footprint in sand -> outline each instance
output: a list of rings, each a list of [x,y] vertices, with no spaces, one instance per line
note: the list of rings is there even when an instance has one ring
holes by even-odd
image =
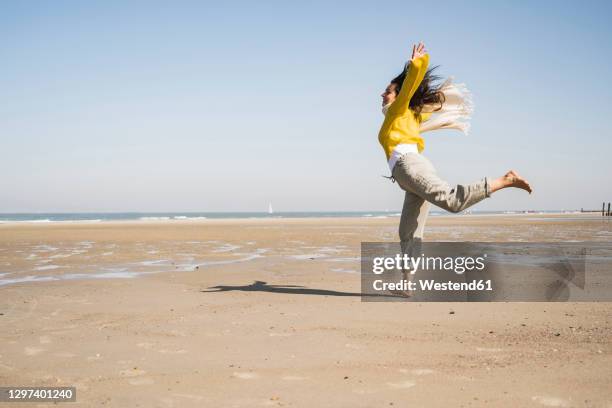
[[[160,352],[158,353],[167,354],[183,354],[188,353],[188,351],[184,349],[174,350],[161,349],[156,351]]]
[[[188,351],[184,349],[172,350],[167,349],[163,349],[155,350],[154,348],[155,344],[153,343],[147,342],[144,342],[136,344],[136,346],[143,348],[147,350],[153,350],[159,352],[157,353],[166,354],[184,354],[188,353]]]
[[[413,375],[417,375],[419,376],[433,374],[434,372],[434,370],[430,369],[413,369],[415,370],[411,370],[411,372]]]
[[[500,352],[504,350],[500,348],[488,348],[476,347],[476,350],[480,352],[489,352],[491,353]]]
[[[76,356],[76,354],[68,352],[58,352],[60,353],[56,353],[55,356],[63,358],[71,358]]]
[[[124,377],[135,377],[146,374],[146,372],[147,371],[136,368],[131,368],[133,369],[128,369],[120,371],[119,374]]]
[[[392,388],[401,389],[406,389],[415,386],[415,383],[412,381],[407,380],[409,381],[402,381],[398,383],[387,383],[388,386]]]
[[[534,402],[538,402],[542,405],[550,407],[569,407],[571,406],[570,402],[561,398],[556,397],[544,396],[533,396],[532,399]]]
[[[363,349],[363,346],[349,343],[346,343],[345,346],[346,348],[358,350]]]
[[[377,391],[369,389],[353,389],[352,392],[353,392],[360,395],[375,394]]]
[[[149,385],[154,384],[154,380],[150,378],[146,377],[141,377],[137,378],[132,378],[128,380],[128,383],[132,385]]]
[[[420,376],[432,374],[434,373],[434,370],[430,369],[416,369],[410,370],[403,368],[398,370],[400,373],[407,374],[409,373],[415,375]]]
[[[293,376],[290,375],[281,377],[283,379],[281,380],[292,381],[300,381],[308,379],[308,377],[297,376]]]
[[[206,398],[205,397],[198,395],[189,394],[179,393],[175,393],[171,395],[178,397],[185,398],[196,401],[201,401]]]
[[[143,348],[148,349],[152,349],[154,345],[154,343],[146,342],[141,342],[143,343],[138,343],[137,346]]]
[[[88,362],[89,361],[96,361],[102,359],[102,358],[99,352],[94,356],[89,356],[86,358]]]
[[[34,356],[39,354],[45,350],[43,348],[33,347],[25,347],[24,350],[24,354],[28,355],[29,356]]]
[[[73,382],[73,385],[80,391],[86,391],[90,389],[90,388],[86,383],[76,381],[78,382]]]
[[[256,405],[261,406],[277,406],[281,405],[279,401],[279,397],[272,397],[272,398],[265,400],[262,401],[258,404]]]
[[[255,373],[245,372],[234,372],[233,375],[234,377],[242,379],[254,379],[259,378],[259,375]]]

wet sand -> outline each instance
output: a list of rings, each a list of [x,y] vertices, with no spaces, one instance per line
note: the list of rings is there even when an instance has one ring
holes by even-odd
[[[8,386],[77,386],[77,406],[135,406],[158,407],[223,406],[351,406],[358,407],[401,406],[504,406],[612,407],[612,329],[610,323],[612,303],[370,303],[360,301],[359,246],[362,241],[390,241],[395,239],[398,218],[340,218],[336,219],[276,219],[28,224],[24,223],[0,223],[0,291],[0,384]],[[428,223],[427,241],[612,241],[612,222],[593,215],[433,216]]]

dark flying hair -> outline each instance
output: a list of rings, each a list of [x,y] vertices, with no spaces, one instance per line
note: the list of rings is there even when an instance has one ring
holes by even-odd
[[[444,95],[440,90],[441,85],[437,82],[443,79],[439,76],[432,73],[440,66],[435,66],[428,69],[423,79],[409,102],[409,108],[418,114],[420,113],[424,105],[435,104],[433,105],[439,104],[438,110],[442,108],[442,105],[445,101]],[[399,94],[408,71],[409,63],[407,63],[402,73],[393,79],[391,83],[396,85],[396,92]]]

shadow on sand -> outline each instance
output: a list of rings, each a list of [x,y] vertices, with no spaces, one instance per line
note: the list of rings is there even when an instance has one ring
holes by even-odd
[[[340,296],[359,297],[363,296],[372,297],[386,297],[393,298],[398,297],[397,295],[371,294],[366,294],[350,292],[343,292],[331,290],[319,289],[313,289],[302,286],[292,285],[270,285],[263,281],[255,281],[253,284],[241,286],[220,285],[208,288],[208,290],[200,290],[205,293],[216,292],[234,291],[257,292],[263,292],[280,293],[304,295]]]

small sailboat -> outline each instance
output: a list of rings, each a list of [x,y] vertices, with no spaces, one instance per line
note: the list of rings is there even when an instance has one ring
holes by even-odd
[[[273,208],[271,203],[270,201],[268,208],[268,214],[272,214],[274,213]]]

